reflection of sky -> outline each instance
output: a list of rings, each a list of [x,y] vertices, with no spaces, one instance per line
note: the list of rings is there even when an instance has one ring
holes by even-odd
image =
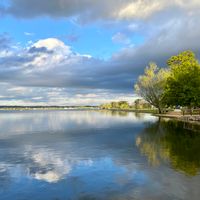
[[[30,198],[29,194],[23,192],[28,190],[32,193],[42,192],[39,187],[35,192],[35,186],[40,185],[46,187],[55,187],[59,190],[62,189],[62,185],[64,184],[66,188],[63,195],[73,198],[78,198],[82,192],[93,196],[97,195],[102,198],[106,196],[106,192],[112,191],[118,192],[118,191],[126,189],[126,186],[140,187],[147,183],[147,178],[143,172],[138,170],[136,165],[131,170],[122,165],[118,165],[109,157],[100,158],[92,160],[91,159],[85,160],[78,160],[71,158],[66,155],[57,155],[53,152],[46,149],[39,149],[35,150],[28,147],[25,155],[25,159],[29,159],[29,163],[25,162],[12,166],[11,163],[7,164],[1,165],[2,172],[7,172],[7,176],[10,175],[11,183],[8,188],[12,192],[6,195],[3,193],[4,198],[8,197],[8,199],[17,194],[17,192],[23,193],[25,197]],[[49,197],[54,194],[50,189],[48,196]],[[76,193],[73,192],[75,189]]]
[[[55,187],[60,191],[64,185],[66,187],[64,191],[62,191],[65,197],[69,196],[75,199],[85,194],[92,196],[96,196],[97,193],[99,198],[106,198],[107,192],[109,193],[109,191],[117,193],[121,190],[126,190],[126,188],[131,186],[136,188],[144,186],[147,184],[146,175],[141,171],[137,171],[137,169],[131,171],[124,167],[116,165],[110,158],[102,158],[102,159],[94,161],[91,160],[87,162],[71,163],[70,170],[68,171],[60,171],[60,175],[57,168],[53,169],[56,171],[49,170],[42,174],[35,173],[37,174],[32,173],[28,170],[17,168],[19,167],[13,168],[10,172],[14,178],[12,184],[9,186],[13,193],[9,195],[3,195],[3,197],[10,197],[17,194],[18,191],[23,192],[29,190],[30,193],[42,192],[38,185],[41,185],[41,187],[46,187],[47,185],[52,189]],[[47,197],[54,196],[55,189],[53,191],[49,189]],[[25,197],[30,198],[29,194],[25,192]],[[53,175],[56,179],[52,179]],[[14,187],[18,184],[18,188]],[[34,190],[36,186],[37,190]],[[40,197],[35,199],[41,199]],[[60,179],[56,178],[60,177]],[[104,193],[101,192],[104,191]]]
[[[72,112],[71,118],[68,112],[51,112],[21,113],[19,114],[9,113],[12,117],[5,116],[1,118],[1,125],[5,128],[1,130],[0,147],[0,200],[23,199],[32,199],[36,200],[55,199],[126,199],[186,199],[191,196],[193,200],[198,198],[200,194],[199,189],[199,176],[190,178],[174,171],[168,165],[162,165],[156,168],[150,167],[145,157],[140,154],[135,144],[135,140],[144,127],[143,122],[153,122],[156,118],[145,115],[140,115],[140,122],[137,121],[136,116],[131,113],[127,116],[112,116],[107,113],[87,112]],[[18,132],[15,136],[14,127],[12,129],[7,125],[8,121],[15,126]],[[13,133],[7,137],[5,136],[10,131]],[[55,118],[55,126],[51,124]],[[23,135],[19,131],[22,126]],[[26,114],[29,124],[26,124]],[[76,127],[79,122],[82,125]],[[41,124],[45,121],[45,126]],[[83,115],[88,116],[84,119]],[[19,123],[20,128],[16,127]]]
[[[47,150],[43,149],[34,150],[29,148],[26,157],[29,159],[29,163],[24,162],[24,163],[13,166],[9,164],[2,166],[1,167],[10,174],[12,181],[11,185],[9,186],[9,190],[13,192],[10,196],[16,195],[16,191],[17,193],[20,188],[20,192],[23,192],[21,188],[26,191],[26,190],[30,190],[31,193],[35,193],[34,189],[37,184],[42,185],[50,187],[50,188],[56,185],[56,189],[61,189],[63,183],[66,188],[64,194],[73,198],[77,198],[77,195],[84,193],[94,196],[96,194],[100,194],[98,196],[103,198],[105,194],[106,196],[106,192],[113,191],[117,192],[121,190],[125,190],[127,186],[138,187],[143,186],[147,184],[147,178],[144,172],[140,171],[136,164],[133,169],[129,169],[125,166],[116,164],[110,157],[105,157],[92,160],[91,159],[85,160],[78,160],[71,158],[66,155],[57,155]],[[76,194],[70,191],[76,190]],[[19,188],[15,188],[17,184]],[[49,191],[51,195],[54,194]],[[105,193],[101,193],[103,190]]]
[[[10,135],[22,134],[34,131],[34,132],[41,131],[48,131],[46,130],[53,131],[70,129],[97,128],[101,128],[111,126],[111,125],[116,126],[116,123],[121,124],[140,123],[147,121],[154,121],[157,119],[150,115],[141,114],[135,115],[135,113],[127,113],[127,117],[122,117],[118,114],[113,117],[110,113],[104,113],[87,111],[81,112],[83,111],[44,111],[46,112],[40,111],[27,111],[23,112],[17,111],[13,112],[7,111],[9,112],[4,112],[0,111],[0,125],[1,129],[0,133],[0,137],[4,137]]]

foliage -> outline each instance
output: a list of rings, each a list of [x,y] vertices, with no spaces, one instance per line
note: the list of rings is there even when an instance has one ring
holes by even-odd
[[[136,92],[148,102],[152,105],[159,109],[159,113],[161,113],[163,110],[164,105],[163,102],[163,98],[166,81],[169,75],[169,74],[168,70],[164,69],[159,69],[155,63],[150,63],[149,67],[146,68],[145,71],[144,75],[140,76],[137,83],[135,84],[135,88]]]
[[[130,107],[129,103],[126,101],[121,101],[117,102],[113,102],[101,105],[100,108],[103,109],[125,109],[123,110],[128,109],[130,108]]]
[[[151,104],[150,104],[142,99],[136,99],[134,103],[134,104],[131,105],[126,101],[113,102],[109,103],[103,104],[99,107],[102,109],[112,109],[123,110],[138,109],[144,110],[144,109],[148,110],[152,108]]]
[[[172,56],[167,62],[168,65],[170,69],[170,76],[168,77],[166,86],[165,95],[166,104],[169,105],[178,106],[176,105],[191,107],[200,106],[200,65],[193,52],[191,51],[186,51],[174,56]]]
[[[195,55],[192,51],[185,51],[181,53],[168,59],[167,63],[168,67],[164,69],[159,69],[154,63],[150,63],[150,66],[145,69],[144,75],[140,76],[135,86],[136,92],[137,93],[152,105],[159,109],[160,114],[162,112],[163,108],[168,107],[178,106],[192,108],[196,107],[200,107],[200,65]]]
[[[134,103],[134,108],[137,109],[151,109],[152,108],[151,104],[147,102],[142,99],[136,99]]]

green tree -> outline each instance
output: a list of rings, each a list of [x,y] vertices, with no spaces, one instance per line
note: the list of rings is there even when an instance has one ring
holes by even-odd
[[[134,108],[137,109],[151,109],[151,104],[150,104],[142,99],[136,99],[134,103]]]
[[[167,62],[168,65],[170,69],[170,75],[167,80],[165,95],[165,99],[167,104],[173,106],[179,105],[182,106],[186,106],[191,108],[196,106],[200,106],[200,65],[195,55],[192,51],[185,51],[175,56],[172,56]]]
[[[130,107],[128,102],[126,101],[121,101],[119,102],[118,102],[120,110],[121,109],[129,109],[129,107]]]
[[[111,109],[112,107],[113,106],[109,103],[105,104],[100,105],[100,108],[103,109]]]
[[[129,109],[130,107],[129,103],[126,101],[120,101],[118,102],[113,102],[101,105],[100,108],[103,109]]]
[[[135,109],[140,109],[140,103],[141,99],[136,99],[134,103],[135,103]]]
[[[150,62],[149,67],[146,68],[145,71],[144,75],[140,76],[139,77],[137,82],[135,85],[135,87],[136,93],[142,97],[148,102],[159,110],[159,113],[162,113],[163,111],[164,106],[163,102],[164,88],[165,90],[166,81],[169,75],[169,74],[168,70],[164,69],[159,69],[155,63],[151,63]]]

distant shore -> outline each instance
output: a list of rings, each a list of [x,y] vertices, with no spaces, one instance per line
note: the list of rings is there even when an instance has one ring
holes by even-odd
[[[33,110],[70,110],[85,109],[83,110],[89,109],[87,110],[94,109],[98,109],[98,106],[0,106],[0,110],[3,111],[16,110],[14,111]]]
[[[0,106],[0,110],[75,110],[80,109],[89,110],[93,109],[98,110],[117,111],[122,112],[129,112],[146,113],[151,113],[155,114],[158,113],[157,109],[120,109],[116,108],[110,109],[103,109],[98,106]]]

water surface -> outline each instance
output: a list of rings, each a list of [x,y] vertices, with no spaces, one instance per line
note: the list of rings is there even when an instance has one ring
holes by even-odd
[[[57,200],[88,200],[92,199],[103,200],[121,200],[132,199],[141,200],[150,199],[154,200],[158,199],[167,200],[178,199],[176,200],[187,199],[199,200],[200,194],[200,133],[184,129],[183,124],[172,121],[160,120],[156,117],[146,114],[141,114],[118,112],[84,111],[8,111],[4,112],[0,112],[0,200],[44,200],[48,199]]]

